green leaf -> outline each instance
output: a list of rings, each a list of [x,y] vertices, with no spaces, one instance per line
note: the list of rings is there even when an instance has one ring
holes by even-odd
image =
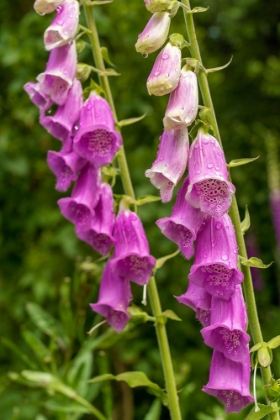
[[[130,125],[138,122],[139,121],[140,121],[145,118],[147,114],[143,114],[142,116],[133,118],[125,119],[118,122],[117,123],[118,126],[121,127]]]
[[[131,317],[132,320],[138,322],[144,322],[151,321],[155,321],[155,318],[154,318],[150,316],[144,311],[142,309],[135,305],[132,305],[128,307],[127,311]]]
[[[65,404],[57,402],[53,400],[51,400],[44,404],[44,405],[48,410],[60,413],[81,413],[85,414],[86,413],[90,413],[90,410],[84,407],[79,404],[67,401]]]
[[[234,56],[232,56],[229,61],[229,62],[222,66],[216,67],[217,68],[206,69],[206,74],[217,72],[222,70],[226,68],[231,64],[233,57]]]
[[[243,234],[249,229],[250,225],[250,215],[248,210],[248,206],[246,204],[245,211],[245,215],[244,219],[241,223],[241,230]]]
[[[166,318],[171,319],[177,321],[181,321],[183,320],[179,318],[172,310],[168,309],[169,310],[166,310],[160,314],[160,316],[164,316]]]
[[[156,398],[154,401],[148,412],[144,418],[144,420],[160,420],[160,418],[162,406],[160,399]]]
[[[176,256],[180,253],[180,251],[179,249],[173,253],[166,256],[162,257],[158,259],[157,260],[155,268],[157,270],[161,268],[166,262],[168,260],[175,257]]]
[[[115,376],[111,374],[102,374],[104,375],[100,375],[93,378],[88,381],[90,383],[96,383],[109,380],[116,380],[116,376]]]
[[[103,58],[106,63],[113,66],[114,68],[115,66],[112,62],[109,56],[108,49],[106,47],[102,47],[100,48],[101,52]]]
[[[32,360],[28,357],[20,350],[18,346],[13,343],[13,342],[6,338],[2,338],[1,341],[2,345],[3,344],[11,350],[19,359],[23,361],[26,365],[27,366],[32,369],[36,369],[37,368],[36,364],[34,364]]]
[[[201,13],[206,12],[209,8],[208,6],[207,8],[201,7],[194,7],[194,8],[190,10],[186,7],[184,7],[186,11],[186,13],[190,14]],[[183,6],[182,3],[181,6]]]
[[[267,415],[275,411],[276,411],[273,407],[261,404],[258,403],[258,408],[259,406],[260,411],[255,412],[255,407],[252,408],[252,409],[246,417],[245,420],[259,420],[263,418]]]
[[[280,344],[280,335],[277,336],[273,338],[269,341],[268,341],[267,345],[268,345],[270,349],[274,349],[278,347]]]
[[[109,4],[107,3],[111,3],[115,0],[97,0],[95,1],[86,1],[86,4],[90,6],[100,5]]]
[[[262,342],[260,343],[258,343],[255,345],[250,349],[250,353],[254,352],[260,349],[264,343]]]
[[[265,264],[259,259],[255,257],[251,257],[250,259],[246,259],[242,257],[240,257],[240,261],[242,265],[251,267],[260,268],[264,269],[269,267],[274,263],[272,262],[268,264]]]
[[[35,371],[24,370],[20,374],[26,379],[40,387],[47,388],[53,391],[59,392],[69,398],[74,399],[77,397],[76,391],[69,387],[65,385],[56,377],[50,373]]]
[[[258,156],[254,158],[247,158],[232,160],[228,165],[229,168],[235,167],[247,164],[252,162],[258,159],[260,157]]]
[[[23,338],[33,351],[38,359],[39,360],[45,363],[50,363],[52,359],[52,356],[48,348],[43,344],[41,340],[34,335],[31,331],[27,330],[23,330],[22,333]]]
[[[89,96],[92,91],[94,91],[101,96],[104,96],[105,98],[105,93],[102,87],[96,83],[92,78],[90,81],[90,85],[86,88],[85,88],[83,92],[83,97],[85,101]]]
[[[137,198],[136,203],[137,206],[140,206],[149,203],[159,201],[161,200],[161,197],[158,196],[148,195],[146,196],[145,196]]]

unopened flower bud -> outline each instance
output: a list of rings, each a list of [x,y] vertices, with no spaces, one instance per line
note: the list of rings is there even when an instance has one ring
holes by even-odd
[[[263,387],[266,393],[267,398],[272,402],[277,402],[280,398],[280,381],[279,379],[275,380],[276,379],[271,378],[271,383],[266,385]]]
[[[171,19],[168,12],[156,12],[151,18],[144,29],[142,33],[139,34],[137,42],[135,45],[136,51],[143,54],[149,54],[159,49],[163,45],[167,38],[169,31],[170,23]]]
[[[90,75],[92,70],[90,66],[86,64],[82,63],[78,63],[77,66],[76,74],[76,78],[82,82],[85,82],[88,78]]]
[[[171,92],[177,87],[179,81],[181,68],[181,50],[176,46],[174,46],[169,42],[160,53],[157,58],[154,65],[149,77],[147,81],[147,88],[150,95],[162,96]]]
[[[144,0],[147,10],[153,13],[164,11],[170,11],[173,7],[177,0]]]
[[[57,9],[64,1],[65,0],[36,0],[34,4],[34,8],[37,13],[41,15],[51,13]]]

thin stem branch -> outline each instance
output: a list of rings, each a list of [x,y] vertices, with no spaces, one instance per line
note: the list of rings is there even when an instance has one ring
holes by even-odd
[[[161,359],[165,380],[166,388],[168,396],[168,403],[172,420],[181,420],[181,416],[174,374],[173,367],[165,325],[157,323],[156,328],[158,343],[161,355]],[[98,34],[93,14],[93,7],[83,5],[88,26],[91,32],[92,33],[88,34],[91,44],[96,67],[100,70],[106,70],[101,52]],[[125,194],[133,198],[136,198],[134,192],[126,159],[125,151],[123,147],[118,151],[118,163],[120,168],[121,176]],[[162,312],[157,288],[155,280],[152,276],[148,286],[149,295],[154,318]],[[106,75],[99,75],[100,83],[105,92],[108,101],[113,111],[115,121],[118,121],[113,99],[108,78]]]
[[[254,344],[263,341],[262,333],[259,321],[258,316],[250,269],[250,268],[242,265],[242,269],[244,276],[244,280],[243,287],[247,306],[249,325]],[[215,136],[222,146],[222,144],[213,104],[209,85],[207,75],[204,71],[200,70],[198,74],[198,79],[204,104],[211,112],[211,123]],[[236,198],[234,195],[230,211],[230,215],[236,232],[237,242],[239,249],[239,253],[243,258],[247,259],[247,255],[243,232],[242,234],[240,219]],[[193,14],[183,11],[185,18],[186,25],[190,46],[190,50],[192,57],[198,60],[202,64],[201,56],[196,34],[193,17]],[[261,371],[264,384],[270,384],[272,376],[270,367],[264,368],[262,366]],[[274,420],[279,419],[278,412],[270,414],[271,419]],[[182,0],[182,2],[186,7],[190,9],[190,4],[189,0]]]

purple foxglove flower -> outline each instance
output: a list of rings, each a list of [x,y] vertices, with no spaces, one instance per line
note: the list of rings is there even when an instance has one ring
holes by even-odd
[[[195,207],[200,208],[202,212],[207,213],[216,217],[220,217],[227,212],[231,204],[232,196],[235,192],[235,188],[233,184],[228,181],[228,173],[224,154],[217,140],[209,134],[205,134],[203,130],[199,130],[197,137],[192,144],[190,149],[188,165],[190,186],[186,195],[186,199]]]
[[[185,200],[185,196],[189,183],[188,178],[186,178],[182,186],[178,192],[177,198],[170,217],[162,218],[156,221],[157,226],[160,228],[162,233],[169,239],[178,245],[179,249],[188,260],[194,253],[194,247],[193,243],[196,239],[197,232],[200,228],[203,221],[204,215],[200,210],[193,207]]]
[[[58,202],[62,215],[67,219],[74,223],[77,229],[82,230],[90,229],[91,221],[95,213],[94,209],[99,199],[101,177],[99,169],[88,163],[87,165],[80,174],[72,192],[71,197],[61,198]]]
[[[114,231],[115,244],[114,257],[112,264],[115,270],[118,275],[141,285],[147,284],[151,275],[157,259],[150,255],[149,246],[143,226],[141,221],[137,214],[127,209],[120,211],[116,219]]]
[[[96,312],[105,317],[107,321],[117,332],[121,332],[125,327],[130,317],[127,312],[127,308],[130,302],[131,298],[130,284],[128,280],[120,277],[116,274],[112,266],[112,260],[109,260],[106,265],[102,277],[98,300],[97,304],[90,304],[91,309]]]
[[[51,116],[41,113],[40,120],[40,124],[52,135],[59,140],[66,141],[68,137],[72,134],[75,125],[79,119],[80,114],[83,103],[82,92],[82,87],[80,81],[74,78],[73,84],[68,93],[66,101],[62,106],[58,106],[57,110],[55,114]]]
[[[92,162],[96,166],[100,167],[110,163],[112,160],[116,152],[122,144],[122,139],[120,134],[115,130],[113,114],[109,105],[105,99],[93,92],[92,92],[82,108],[81,112],[79,128],[74,137],[74,150],[83,157]]]
[[[40,88],[44,93],[45,95],[49,95],[54,102],[59,105],[63,105],[67,98],[68,91],[72,85],[76,72],[77,60],[76,45],[75,42],[55,49],[50,52],[49,60],[48,60],[45,72],[38,75],[37,79],[40,84]]]
[[[237,362],[243,362],[248,353],[248,344],[250,340],[250,336],[245,332],[247,321],[247,316],[245,304],[240,285],[237,285],[235,289],[234,293],[228,301],[218,298],[213,297],[211,304],[211,316],[210,325],[202,329],[201,333],[204,340],[205,344],[223,353],[225,357]]]
[[[74,39],[76,33],[78,28],[79,16],[79,5],[78,1],[74,0],[65,0],[61,6],[57,9],[57,13],[51,25],[47,28],[44,34],[44,41],[46,50],[50,51],[55,48],[65,45]]]
[[[173,45],[169,42],[159,54],[156,59],[155,63],[147,81],[147,90],[150,95],[162,96],[171,92],[177,87],[179,81],[181,69],[181,50],[177,46]]]
[[[231,220],[227,213],[220,218],[216,218],[209,216],[205,218],[201,228],[197,235],[197,240],[194,264],[190,269],[189,279],[205,289],[209,293],[216,297],[228,300],[234,292],[236,285],[241,283],[244,277],[242,272],[237,268],[238,254],[235,233]]]
[[[26,93],[29,95],[30,99],[38,108],[42,110],[46,110],[52,106],[53,102],[50,97],[43,92],[40,88],[40,83],[28,82],[23,87]]]
[[[68,151],[64,146],[60,152],[52,151],[48,151],[47,158],[47,162],[49,167],[54,174],[57,178],[56,189],[60,191],[66,191],[69,187],[72,181],[76,181],[78,172],[79,172],[84,168],[87,163],[87,161],[79,156],[77,153],[72,150]]]
[[[149,54],[157,50],[162,47],[166,40],[168,35],[171,19],[168,12],[158,12],[153,14],[151,18],[144,29],[142,33],[139,34],[137,42],[135,45],[136,51],[142,54]]]
[[[173,6],[176,2],[178,0],[144,0],[147,10],[153,13],[169,10],[171,10]]]
[[[235,362],[224,356],[224,354],[216,350],[214,350],[210,368],[209,383],[202,388],[203,391],[218,398],[225,405],[226,413],[235,412],[239,412],[248,404],[252,403],[254,400],[250,394],[250,365],[249,350],[247,350],[246,358],[243,363]]]
[[[183,126],[188,126],[192,124],[196,117],[198,109],[198,91],[197,76],[193,71],[189,70],[188,71],[186,66],[181,69],[181,74],[177,88],[171,92],[169,100],[163,121],[164,126],[166,130],[169,130]]]
[[[36,0],[34,4],[34,8],[37,13],[41,15],[51,13],[57,9],[64,1],[65,0]]]
[[[189,147],[189,141],[187,127],[183,127],[178,129],[169,131],[164,130],[163,134],[160,138],[159,147],[156,160],[152,165],[151,169],[146,170],[145,175],[150,179],[152,184],[160,191],[162,202],[169,202],[172,198],[173,189],[178,183],[182,177],[185,171],[187,163]]]
[[[205,289],[199,286],[192,282],[189,282],[187,290],[183,295],[179,296],[174,296],[179,302],[188,306],[193,309],[196,313],[196,318],[206,327],[210,324],[211,308],[211,301],[212,297],[209,293],[205,291]]]
[[[278,248],[280,249],[280,190],[276,189],[271,192],[270,197],[270,205],[273,221],[277,243]]]
[[[95,208],[95,214],[91,221],[91,225],[89,230],[83,231],[76,230],[77,236],[82,240],[93,246],[91,247],[104,256],[107,255],[110,250],[111,246],[116,242],[112,235],[115,219],[114,211],[113,210],[114,204],[112,188],[108,184],[104,183],[101,186],[99,200]]]

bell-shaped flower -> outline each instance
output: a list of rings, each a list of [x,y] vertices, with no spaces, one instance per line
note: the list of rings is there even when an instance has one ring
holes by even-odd
[[[160,138],[159,148],[156,159],[152,165],[151,169],[146,170],[145,174],[156,188],[160,190],[162,202],[169,202],[172,198],[173,189],[178,183],[182,177],[185,171],[187,163],[189,148],[189,144],[188,131],[186,127],[183,127],[178,129],[169,131],[164,130],[163,134]]]
[[[195,207],[200,208],[202,212],[207,213],[216,217],[220,217],[227,212],[231,204],[232,196],[235,192],[235,188],[232,183],[228,181],[228,173],[224,154],[218,142],[214,137],[200,129],[196,138],[192,144],[190,150],[188,164],[190,185],[185,198]]]
[[[114,245],[115,241],[112,234],[114,226],[115,221],[115,217],[113,209],[114,208],[114,204],[112,188],[109,184],[103,183],[100,190],[99,200],[95,208],[95,215],[91,220],[91,224],[90,229],[81,231],[77,228],[76,233],[79,238],[87,243],[92,246],[92,248],[104,256],[108,254],[112,245]]]
[[[238,251],[234,228],[228,214],[224,214],[221,218],[215,218],[211,216],[207,216],[204,220],[202,226],[197,235],[196,250],[194,264],[190,269],[189,279],[202,287],[211,294],[216,297],[228,300],[235,291],[235,286],[243,281],[243,273],[237,268],[238,256]]]
[[[204,327],[210,326],[211,308],[211,301],[212,297],[209,293],[205,291],[205,289],[199,286],[192,282],[189,282],[187,290],[183,295],[174,297],[181,303],[193,309],[196,313],[196,318],[201,322]]]
[[[81,110],[83,103],[81,82],[74,78],[73,84],[71,88],[68,93],[66,101],[62,106],[58,106],[56,113],[52,116],[41,112],[40,119],[40,124],[52,135],[59,140],[63,142],[71,135],[77,122],[78,122]]]
[[[197,115],[198,107],[198,91],[197,76],[193,71],[189,70],[184,66],[181,71],[181,75],[176,89],[171,92],[169,100],[163,121],[164,126],[166,130],[170,130],[176,128],[184,126],[188,126],[192,124],[195,119]]]
[[[173,45],[169,42],[158,55],[155,62],[152,70],[148,78],[147,83],[147,90],[150,95],[162,96],[171,92],[177,87],[179,81],[181,69],[181,50],[175,45]]]
[[[65,0],[61,6],[57,9],[57,13],[52,23],[46,30],[44,34],[44,42],[46,50],[50,51],[55,48],[60,47],[67,44],[73,40],[77,31],[78,27],[79,17],[79,5],[78,1],[74,0]]]
[[[93,92],[92,92],[86,101],[81,111],[79,127],[74,138],[74,150],[83,157],[94,164],[95,166],[100,167],[109,164],[122,144],[122,138],[119,132],[116,131],[114,127],[114,120],[112,111],[108,103],[105,99]]]
[[[48,151],[47,158],[47,162],[49,167],[56,177],[57,178],[56,189],[60,191],[66,191],[69,187],[72,181],[76,181],[78,173],[84,168],[87,163],[87,161],[81,157],[75,152],[67,147],[63,147],[60,152],[52,151]]]
[[[57,9],[64,1],[65,0],[36,0],[34,4],[34,8],[37,13],[41,15],[45,15],[46,14],[51,13]]]
[[[169,217],[161,218],[155,222],[165,236],[172,241],[177,244],[180,250],[187,259],[191,258],[194,253],[194,246],[193,244],[196,239],[196,235],[202,224],[204,215],[200,210],[193,207],[186,201],[185,196],[189,183],[187,177],[178,193],[175,204]]]
[[[101,179],[100,170],[88,163],[86,167],[81,172],[72,191],[71,197],[62,198],[57,201],[61,212],[64,217],[74,223],[77,229],[82,230],[90,229],[91,221],[95,213],[95,208],[99,198]]]
[[[137,214],[127,209],[121,209],[116,219],[114,231],[115,244],[114,255],[112,262],[114,269],[118,275],[141,285],[147,284],[151,275],[157,259],[150,255],[149,246],[143,226],[141,221]]]
[[[228,301],[218,298],[213,297],[211,305],[211,315],[210,326],[202,329],[201,333],[204,340],[205,344],[223,353],[228,358],[237,362],[242,362],[246,359],[248,351],[248,344],[250,340],[250,336],[245,332],[247,321],[247,316],[245,304],[240,284],[235,289],[234,293]]]
[[[254,400],[250,394],[250,367],[249,348],[244,361],[241,363],[233,361],[224,356],[224,354],[214,349],[210,369],[209,381],[207,385],[202,388],[203,391],[211,395],[216,397],[225,405],[226,413],[235,412],[239,412],[248,404],[252,403]]]
[[[50,96],[53,102],[59,105],[63,105],[67,98],[68,91],[71,87],[75,76],[77,63],[77,55],[75,42],[73,42],[58,48],[53,49],[50,53],[45,72],[38,75],[37,79],[40,84],[40,88],[44,93],[46,95]]]
[[[130,284],[128,280],[120,277],[115,272],[111,264],[112,260],[109,260],[106,265],[103,272],[99,293],[98,302],[94,304],[90,304],[91,309],[96,312],[105,317],[107,321],[117,332],[121,332],[125,327],[130,317],[127,311],[132,296],[131,295]]]
[[[162,47],[166,40],[168,36],[171,19],[168,12],[158,12],[154,13],[148,22],[142,33],[139,34],[137,42],[135,45],[136,51],[144,55],[149,54],[157,50]]]
[[[28,82],[23,87],[23,88],[28,95],[30,99],[40,110],[44,111],[51,107],[53,104],[53,102],[49,96],[44,93],[40,87],[40,83]]]

